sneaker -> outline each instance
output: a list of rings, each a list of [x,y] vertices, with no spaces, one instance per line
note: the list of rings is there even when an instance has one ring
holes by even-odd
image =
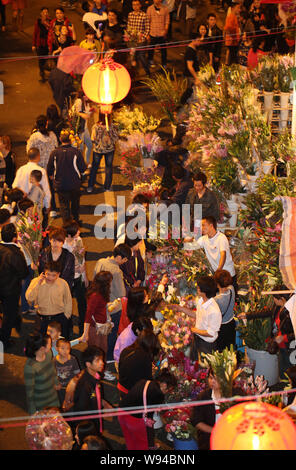
[[[50,211],[49,217],[50,216],[52,218],[56,218],[58,214],[57,213],[56,211]]]
[[[104,379],[105,379],[109,381],[114,381],[116,379],[115,375],[108,371],[105,371],[104,374]]]
[[[92,193],[93,192],[93,188],[91,187],[89,187],[86,189],[87,193]]]

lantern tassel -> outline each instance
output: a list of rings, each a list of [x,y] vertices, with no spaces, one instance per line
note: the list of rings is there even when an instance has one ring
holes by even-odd
[[[108,115],[106,113],[105,115],[105,119],[106,127],[107,131],[109,131],[108,119]]]

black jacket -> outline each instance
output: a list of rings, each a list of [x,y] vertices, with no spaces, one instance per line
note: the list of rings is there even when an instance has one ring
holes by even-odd
[[[56,68],[52,69],[50,73],[49,79],[48,81],[51,87],[53,94],[55,100],[61,111],[64,107],[66,98],[73,92],[75,91],[73,85],[73,80],[70,74],[64,72],[56,67]]]
[[[75,273],[75,258],[73,254],[63,247],[61,256],[57,260],[61,265],[61,269],[60,277],[65,280],[68,284],[71,291],[73,286]],[[49,262],[53,261],[51,249],[51,246],[48,247],[41,251],[39,262],[39,273],[42,273],[44,270],[44,266]]]
[[[0,245],[0,297],[7,297],[14,294],[19,296],[21,291],[21,286],[22,280],[28,276],[29,272],[25,258],[22,252],[19,247],[14,244],[7,244],[2,242]]]
[[[78,190],[80,188],[82,175],[85,171],[87,167],[84,161],[81,151],[78,149],[73,147],[69,144],[65,145],[62,145],[53,151],[50,156],[47,167],[47,175],[54,178],[54,187],[57,192],[62,191]]]

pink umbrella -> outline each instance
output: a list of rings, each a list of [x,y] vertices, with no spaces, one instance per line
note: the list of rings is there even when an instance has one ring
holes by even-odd
[[[88,67],[93,64],[96,59],[97,55],[95,52],[86,50],[77,46],[71,46],[64,48],[58,59],[57,67],[66,73],[84,74]]]

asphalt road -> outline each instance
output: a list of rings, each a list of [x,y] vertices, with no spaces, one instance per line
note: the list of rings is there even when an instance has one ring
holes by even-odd
[[[0,78],[4,86],[4,104],[0,104],[0,135],[10,135],[13,143],[13,149],[16,153],[18,167],[26,162],[25,145],[32,129],[36,118],[40,114],[44,114],[48,105],[54,102],[49,84],[39,82],[38,62],[31,49],[31,45],[34,21],[38,16],[41,4],[40,0],[28,0],[29,6],[25,11],[24,26],[24,32],[12,32],[11,21],[11,6],[7,5],[7,32],[0,32]],[[34,319],[25,319],[23,323],[23,330],[20,337],[13,329],[13,335],[16,340],[16,345],[9,353],[4,355],[4,364],[0,365],[0,419],[27,416],[23,375],[23,370],[25,362],[24,350],[25,338],[32,329],[34,324]],[[105,193],[99,191],[89,194],[83,191],[81,201],[82,236],[87,250],[87,269],[89,278],[92,279],[93,268],[97,259],[109,255],[113,248],[114,244],[113,240],[99,240],[94,237],[94,226],[98,219],[94,214],[94,209],[97,204],[105,203],[113,205],[116,213],[116,196],[126,196],[126,206],[130,201],[130,189],[118,169],[119,159],[115,156],[114,169],[113,191]],[[0,450],[28,450],[24,435],[24,427],[18,427],[0,429]],[[148,89],[138,84],[133,84],[133,95],[136,103],[143,105],[144,109],[155,116],[159,116],[159,111]],[[116,420],[105,423],[105,434],[113,449],[124,449],[124,442]],[[81,21],[82,11],[78,7],[76,12],[66,9],[66,14],[75,26],[77,33],[77,44],[84,38],[84,29]],[[182,70],[182,48],[174,48],[168,52],[168,66],[177,70]],[[106,383],[105,388],[106,397],[114,404],[118,403],[118,396],[114,383]],[[160,131],[163,138],[168,137],[170,130],[167,122],[163,121]],[[49,7],[51,16],[54,17],[54,8],[59,4],[52,0],[48,0],[45,4]],[[170,443],[165,440],[165,433],[159,432],[163,448],[170,448]],[[98,173],[97,182],[102,182],[104,169],[102,167]],[[138,80],[145,77],[143,70],[137,70]],[[200,12],[205,16],[207,9],[206,3],[201,8]],[[57,218],[55,224],[61,226],[61,219]],[[77,346],[78,355],[84,346]],[[156,53],[156,62],[160,60],[160,54]]]

